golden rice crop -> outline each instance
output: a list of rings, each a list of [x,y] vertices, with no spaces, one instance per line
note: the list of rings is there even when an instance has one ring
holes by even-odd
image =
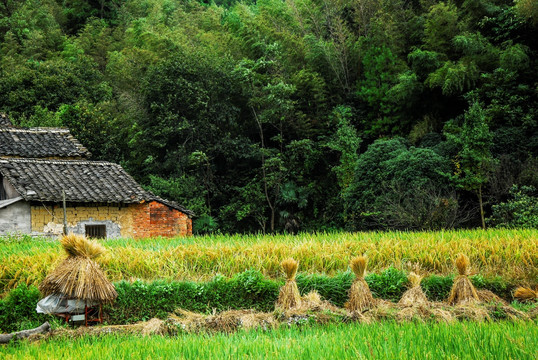
[[[350,233],[307,233],[296,235],[218,235],[199,237],[167,239],[162,238],[139,240],[125,239],[99,240],[108,252],[99,258],[99,263],[109,279],[113,281],[138,278],[147,280],[164,279],[206,281],[218,273],[228,277],[248,269],[256,269],[271,278],[278,278],[280,274],[280,260],[292,257],[300,261],[302,272],[333,275],[348,268],[348,259],[357,254],[368,253],[370,272],[378,272],[390,266],[406,270],[409,263],[418,263],[425,273],[448,275],[453,272],[453,253],[467,253],[475,271],[486,277],[500,276],[513,283],[535,283],[538,273],[538,230],[504,230],[492,229],[431,232],[372,232]],[[5,292],[22,282],[36,285],[63,260],[62,248],[59,242],[40,238],[15,241],[11,238],[0,238],[0,294]]]

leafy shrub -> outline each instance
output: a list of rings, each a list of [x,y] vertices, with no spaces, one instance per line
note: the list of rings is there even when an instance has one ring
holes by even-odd
[[[366,276],[365,279],[375,297],[377,297],[393,301],[398,301],[406,289],[406,286],[408,282],[407,275],[402,271],[391,267],[378,274],[372,273]]]
[[[33,328],[48,320],[49,316],[42,314],[38,314],[36,311],[36,306],[40,298],[40,292],[36,287],[32,286],[28,287],[26,284],[22,283],[8,294],[6,298],[0,301],[0,332],[10,332]]]
[[[347,214],[351,223],[355,229],[374,228],[417,229],[453,228],[457,219],[458,204],[452,188],[443,174],[450,173],[450,160],[438,154],[432,149],[409,147],[404,139],[396,138],[387,140],[378,140],[369,146],[367,151],[360,155],[356,165],[354,179],[344,193]]]
[[[354,276],[352,272],[346,271],[348,272],[340,273],[333,277],[329,277],[325,275],[315,274],[299,274],[296,279],[299,289],[301,294],[306,294],[314,290],[318,292],[323,298],[329,300],[337,306],[343,306],[347,299],[349,290],[354,279]]]
[[[476,275],[471,277],[471,281],[476,288],[489,290],[493,292],[502,298],[509,299],[512,297],[512,291],[515,286],[508,284],[505,280],[498,276],[491,278],[486,278],[480,275]]]
[[[208,283],[154,281],[150,283],[139,281],[131,283],[123,281],[116,284],[118,297],[114,305],[106,307],[106,312],[109,316],[108,321],[112,323],[126,323],[149,319],[153,317],[165,318],[168,314],[178,308],[198,312],[209,312],[214,309],[218,311],[249,308],[261,311],[269,311],[273,309],[278,294],[280,283],[266,279],[259,271],[249,270],[228,279],[218,275]]]
[[[448,298],[454,280],[453,276],[446,276],[430,275],[422,280],[421,285],[424,292],[429,299],[433,301],[442,301]]]
[[[211,233],[215,232],[218,228],[218,223],[215,218],[209,215],[205,214],[203,214],[193,221],[193,232],[196,234],[204,234]]]
[[[531,186],[521,186],[521,188],[514,184],[510,191],[511,198],[509,201],[492,206],[493,213],[491,218],[487,219],[489,223],[497,227],[520,228],[538,228],[538,198],[536,189]]]

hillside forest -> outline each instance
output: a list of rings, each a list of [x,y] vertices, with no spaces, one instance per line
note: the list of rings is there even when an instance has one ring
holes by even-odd
[[[178,202],[195,212],[194,232],[288,232],[341,229],[354,230],[389,229],[427,230],[468,227],[538,227],[538,2],[531,0],[243,0],[1,0],[0,5],[0,110],[21,126],[66,126],[92,153],[94,158],[120,163],[143,186],[161,196]]]

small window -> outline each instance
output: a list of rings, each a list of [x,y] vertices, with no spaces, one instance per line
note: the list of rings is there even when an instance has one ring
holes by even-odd
[[[85,226],[86,236],[88,238],[106,238],[106,225],[87,225]]]

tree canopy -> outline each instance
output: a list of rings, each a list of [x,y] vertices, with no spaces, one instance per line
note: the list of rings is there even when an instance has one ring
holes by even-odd
[[[197,231],[252,232],[379,228],[422,229],[480,226],[514,196],[513,188],[538,187],[538,22],[535,2],[503,0],[443,1],[431,0],[232,0],[220,1],[136,0],[114,1],[7,0],[0,3],[0,110],[21,126],[66,126],[93,152],[95,158],[121,163],[145,188],[184,205],[196,212]]]

